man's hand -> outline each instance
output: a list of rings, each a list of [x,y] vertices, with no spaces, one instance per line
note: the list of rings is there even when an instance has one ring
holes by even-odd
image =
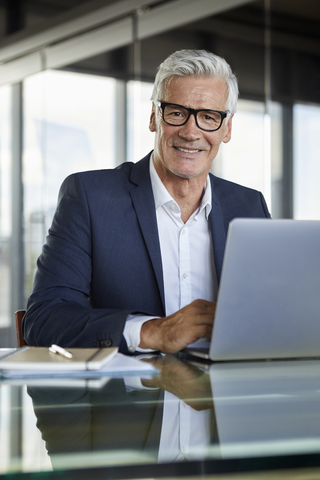
[[[159,350],[165,353],[176,353],[197,340],[205,337],[211,339],[212,334],[212,330],[216,307],[216,303],[203,300],[195,300],[190,304],[171,315],[167,317],[149,320],[142,325],[140,337],[140,341],[139,348]]]

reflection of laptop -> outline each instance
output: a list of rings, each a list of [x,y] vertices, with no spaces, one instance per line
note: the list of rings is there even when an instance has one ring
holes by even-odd
[[[216,315],[211,343],[207,345],[207,351],[203,348],[187,348],[184,352],[218,361],[308,357],[320,356],[320,221],[305,221],[258,219],[237,219],[231,222],[229,229],[218,297]]]
[[[211,364],[209,371],[211,383],[219,442],[218,451],[220,457],[259,456],[319,452],[320,421],[319,402],[319,360],[294,360],[292,361],[217,363]]]

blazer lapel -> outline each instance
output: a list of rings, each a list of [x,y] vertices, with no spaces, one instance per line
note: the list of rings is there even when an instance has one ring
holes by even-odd
[[[140,226],[151,261],[158,285],[164,311],[165,313],[164,285],[161,254],[156,215],[154,200],[149,171],[149,164],[150,154],[133,166],[131,172],[130,181],[137,186],[129,191],[130,193]]]
[[[213,178],[210,174],[211,185],[212,189],[212,209],[209,218],[210,225],[212,238],[214,257],[218,284],[220,283],[223,259],[224,255],[226,239],[226,232],[224,224],[222,211],[219,198],[215,192]]]

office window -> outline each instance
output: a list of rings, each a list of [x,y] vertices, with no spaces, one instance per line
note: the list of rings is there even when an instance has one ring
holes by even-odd
[[[219,156],[213,161],[213,172],[226,179],[261,191],[265,191],[265,159],[264,118],[265,107],[263,102],[258,102],[243,100],[238,100],[237,112],[233,118],[232,135],[230,142],[226,144],[221,145]]]
[[[79,171],[106,168],[112,168],[116,165],[115,152],[115,90],[116,80],[110,78],[60,71],[47,71],[27,78],[24,83],[24,139],[23,162],[24,206],[25,240],[25,295],[29,295],[31,290],[36,260],[40,252],[56,206],[58,191],[63,179],[70,174]]]
[[[237,107],[237,112],[233,118],[232,136],[229,143],[221,145],[219,153],[213,162],[212,173],[233,182],[261,191],[265,196],[269,209],[275,217],[279,216],[281,196],[281,182],[283,173],[282,156],[282,109],[280,104],[273,102],[270,106],[270,111],[266,114],[264,102],[239,99]]]
[[[10,301],[11,297],[10,264],[10,242],[12,231],[12,224],[11,220],[12,210],[11,202],[12,190],[12,178],[11,155],[12,151],[11,144],[11,89],[8,85],[0,88],[0,328],[7,328],[10,324]]]
[[[153,83],[130,81],[127,84],[127,161],[132,161],[136,162],[142,158],[153,149],[154,141],[154,134],[149,131],[149,122],[152,105],[150,98],[152,93]]]
[[[320,107],[297,104],[294,107],[293,117],[294,125],[294,218],[299,219],[320,219],[320,190],[319,186],[320,174],[319,145],[320,119]]]

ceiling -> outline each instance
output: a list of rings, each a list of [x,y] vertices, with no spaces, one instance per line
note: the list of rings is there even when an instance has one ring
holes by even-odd
[[[320,4],[319,0],[271,0],[272,9],[280,13],[292,16],[299,17],[309,18],[315,20],[320,20]]]
[[[168,16],[163,18],[161,23],[168,29],[155,33],[152,25],[148,36],[142,37],[138,63],[132,41],[132,26],[130,40],[121,47],[104,48],[104,40],[93,40],[94,46],[103,47],[101,51],[77,59],[73,55],[73,60],[59,65],[51,66],[49,61],[47,68],[64,68],[76,71],[127,79],[138,77],[150,81],[154,76],[157,66],[167,55],[180,48],[206,48],[226,58],[239,73],[242,83],[242,91],[247,91],[247,96],[260,98],[264,95],[265,55],[266,38],[265,31],[267,5],[271,6],[273,61],[277,75],[273,89],[282,100],[288,97],[311,102],[320,102],[320,61],[320,0],[255,0],[239,1],[238,7],[223,8],[225,4],[230,6],[233,0],[145,0],[150,2],[150,7],[142,17],[150,18],[149,14],[164,7],[172,18],[172,5],[177,4],[193,5],[212,6],[221,5],[220,13],[191,21],[168,28]],[[19,42],[25,47],[29,38],[39,32],[46,32],[45,49],[49,59],[51,51],[59,50],[59,55],[66,53],[66,43],[81,51],[88,46],[86,29],[72,37],[47,43],[47,34],[50,28],[59,25],[62,35],[66,36],[65,24],[77,20],[80,16],[87,20],[93,11],[101,24],[103,24],[99,8],[116,6],[115,11],[123,3],[134,12],[134,6],[145,2],[134,0],[0,0],[0,53],[3,57],[7,46],[15,48]],[[19,21],[25,26],[8,35],[8,18],[19,27]],[[136,75],[136,62],[139,66],[139,75]],[[31,68],[28,57],[26,63],[27,68]],[[288,92],[288,84],[292,86],[292,91]],[[82,33],[84,38],[82,44],[80,38]],[[4,68],[8,60],[4,59]]]
[[[42,29],[54,21],[59,21],[59,19],[77,12],[82,9],[82,11],[88,10],[89,11],[102,5],[109,5],[114,3],[118,3],[122,0],[17,0],[0,0],[0,46],[1,44],[1,39],[5,39],[8,35],[8,28],[9,18],[16,23],[16,28],[11,28],[11,32],[21,30],[27,30]],[[273,11],[291,17],[308,18],[314,21],[320,20],[320,0],[265,0],[266,5],[270,2]],[[165,2],[167,0],[159,0],[159,3]],[[261,4],[263,2],[252,2]],[[209,3],[215,0],[208,0]]]

